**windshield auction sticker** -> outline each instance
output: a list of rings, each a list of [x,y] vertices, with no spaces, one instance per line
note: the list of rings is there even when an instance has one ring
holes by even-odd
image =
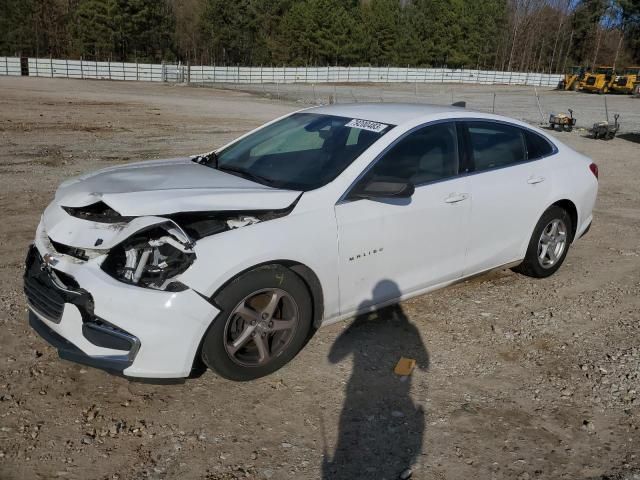
[[[353,119],[344,126],[348,127],[355,128],[374,132],[379,133],[385,130],[388,126],[388,125],[376,122],[358,119]]]

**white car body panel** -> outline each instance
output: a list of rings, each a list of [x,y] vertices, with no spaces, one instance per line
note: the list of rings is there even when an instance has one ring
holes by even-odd
[[[410,200],[402,199],[345,201],[336,206],[340,263],[339,267],[342,313],[355,312],[359,306],[373,306],[397,297],[395,291],[376,291],[378,298],[372,298],[373,289],[380,281],[382,272],[398,286],[401,292],[411,293],[429,286],[458,279],[462,276],[465,263],[467,237],[466,233],[470,204],[467,191],[468,178],[462,177],[446,181],[419,186]],[[457,195],[466,195],[467,199],[450,204],[446,201]]]
[[[542,213],[555,202],[568,200],[577,207],[576,240],[590,226],[598,183],[589,169],[590,160],[541,131],[514,119],[457,108],[418,105],[360,104],[319,107],[308,111],[396,125],[350,164],[337,178],[321,188],[305,192],[275,189],[182,159],[141,163],[109,168],[64,182],[46,211],[36,233],[35,248],[54,262],[54,269],[72,276],[93,298],[96,315],[138,337],[141,345],[132,364],[123,373],[129,376],[167,378],[188,376],[204,333],[220,311],[210,300],[223,286],[244,271],[266,263],[302,264],[315,274],[322,290],[322,324],[328,324],[352,315],[445,286],[472,275],[523,259],[532,232]],[[553,142],[558,151],[548,157],[512,166],[418,186],[410,201],[344,200],[344,195],[370,164],[397,139],[420,125],[443,120],[485,119],[505,122],[534,131]],[[245,212],[292,209],[286,215],[207,236],[194,242],[195,262],[175,279],[189,288],[179,292],[160,291],[127,284],[112,278],[100,268],[110,249],[140,230],[169,221],[164,215],[188,212]],[[54,323],[30,307],[47,326],[93,358],[122,355],[122,351],[99,348],[83,337],[80,313],[74,305],[66,304],[60,323]],[[126,222],[106,224],[73,217],[61,208],[88,206],[100,200],[125,217],[137,217]],[[49,240],[92,252],[86,262],[56,251]],[[371,299],[372,287],[385,278],[394,282],[401,290]],[[449,204],[446,199],[461,195],[464,199]],[[539,177],[545,181],[528,183]]]
[[[468,238],[468,259],[464,274],[471,274],[524,258],[528,241],[535,226],[543,211],[550,205],[549,201],[552,188],[553,177],[541,171],[536,161],[480,173],[468,177],[472,204],[472,211],[466,237]],[[541,181],[538,183],[529,183],[529,181]],[[538,162],[545,162],[549,159],[543,159]]]

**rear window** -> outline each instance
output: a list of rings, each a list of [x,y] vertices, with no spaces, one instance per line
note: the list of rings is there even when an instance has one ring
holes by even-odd
[[[476,171],[480,171],[503,167],[522,162],[526,160],[525,144],[521,128],[500,123],[490,122],[468,122],[468,129],[475,168]]]
[[[553,154],[553,147],[550,142],[540,135],[528,130],[524,130],[524,134],[527,148],[527,156],[529,160],[533,160]]]

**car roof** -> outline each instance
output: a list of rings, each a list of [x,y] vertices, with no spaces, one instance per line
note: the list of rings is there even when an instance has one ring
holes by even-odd
[[[431,115],[465,111],[464,108],[459,107],[424,104],[394,103],[356,103],[352,104],[336,104],[312,108],[305,111],[314,113],[366,120],[397,125],[415,121]]]

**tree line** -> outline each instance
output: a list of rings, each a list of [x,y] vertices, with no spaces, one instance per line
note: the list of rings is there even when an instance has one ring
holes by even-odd
[[[324,66],[328,65],[419,66],[440,66],[547,72],[563,71],[568,65],[625,64],[640,63],[640,0],[0,0],[0,54],[9,55],[125,61],[180,61],[194,64]]]

